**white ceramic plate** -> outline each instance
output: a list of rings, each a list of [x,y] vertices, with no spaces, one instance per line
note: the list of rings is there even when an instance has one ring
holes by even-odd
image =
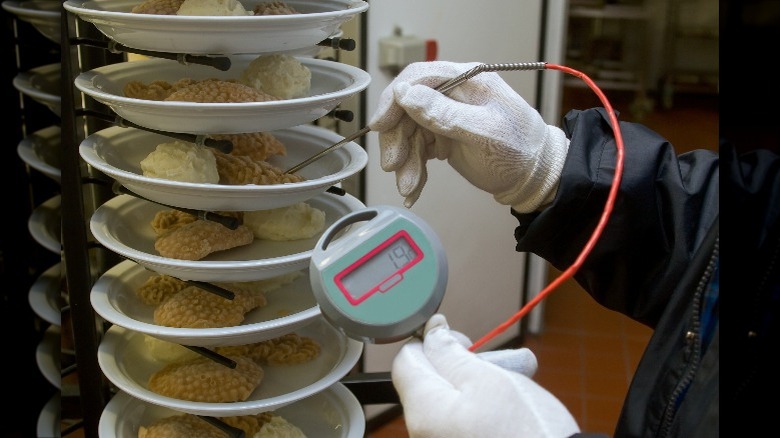
[[[228,185],[181,182],[143,176],[140,163],[158,144],[173,141],[170,137],[131,128],[112,127],[97,132],[84,139],[79,148],[80,155],[87,163],[116,180],[136,194],[162,204],[186,208],[213,211],[241,211],[277,208],[305,201],[324,192],[330,187],[362,170],[367,164],[368,156],[364,149],[352,141],[336,149],[297,172],[305,181],[298,183],[263,185]],[[312,125],[302,125],[297,127],[272,132],[274,136],[286,146],[287,155],[271,157],[268,161],[284,171],[345,138],[332,131]]]
[[[301,57],[297,58],[312,74],[310,92],[307,97],[261,102],[229,103],[208,103],[146,100],[126,97],[123,88],[129,81],[137,80],[146,84],[155,80],[164,80],[172,83],[183,78],[200,80],[209,78],[228,79],[237,79],[255,57],[242,56],[233,58],[231,68],[225,72],[210,67],[196,64],[184,65],[172,60],[154,59],[117,63],[101,67],[79,74],[74,82],[78,89],[100,102],[108,106],[121,117],[139,126],[165,132],[177,132],[197,134],[239,133],[268,131],[292,127],[314,121],[326,115],[344,100],[362,91],[369,85],[370,75],[361,69],[340,62]]]
[[[153,314],[155,306],[144,304],[137,298],[136,291],[153,273],[129,259],[118,264],[103,274],[93,286],[90,295],[91,303],[96,312],[108,321],[132,330],[174,343],[198,346],[239,345],[258,342],[281,336],[304,326],[320,316],[320,311],[312,292],[308,271],[302,271],[303,275],[279,289],[266,292],[267,305],[249,312],[240,325],[232,327],[214,328],[183,328],[160,326],[154,322]]]
[[[302,14],[258,16],[190,16],[135,14],[130,12],[133,6],[140,4],[141,0],[68,0],[63,4],[66,10],[95,25],[99,31],[116,41],[129,47],[154,51],[196,54],[230,54],[249,53],[254,54],[290,50],[313,46],[338,32],[342,24],[368,9],[368,2],[353,0],[287,0],[287,4],[297,9]],[[242,5],[249,11],[262,0],[242,0]]]
[[[60,43],[61,37],[61,14],[62,8],[60,2],[55,0],[25,0],[21,1],[5,0],[2,4],[3,9],[14,14],[20,19],[33,25],[36,30],[55,43]]]
[[[42,339],[36,347],[36,362],[43,376],[55,387],[59,389],[61,385],[60,356],[60,327],[55,325],[50,325],[44,333]]]
[[[28,229],[34,240],[47,249],[57,254],[61,253],[61,195],[55,195],[34,209],[28,221]]]
[[[13,85],[17,90],[52,110],[57,116],[61,116],[61,88],[60,83],[61,79],[60,74],[61,70],[60,63],[55,63],[34,68],[27,71],[18,73],[12,80]]]
[[[156,213],[166,207],[128,195],[121,195],[111,199],[96,209],[90,220],[90,228],[95,238],[108,249],[161,274],[167,274],[181,279],[211,282],[238,282],[264,279],[308,268],[311,252],[322,233],[317,234],[311,238],[292,241],[275,241],[256,239],[248,245],[213,253],[201,260],[194,261],[173,259],[160,256],[154,248],[155,234],[150,224]],[[342,196],[324,193],[307,201],[311,206],[326,212],[325,229],[346,214],[364,208],[364,204],[348,193]]]
[[[60,412],[61,406],[59,393],[55,393],[44,406],[39,414],[37,421],[36,428],[37,438],[51,437],[57,437],[61,436]]]
[[[275,410],[275,412],[300,429],[307,437],[328,438],[363,438],[365,431],[365,415],[360,404],[353,394],[342,383],[336,383],[323,391]],[[100,418],[98,428],[99,436],[105,438],[137,438],[139,427],[149,425],[162,418],[182,414],[181,412],[146,402],[132,397],[125,392],[119,391],[107,404]]]
[[[64,304],[61,294],[61,277],[62,279],[61,263],[57,263],[45,271],[35,280],[30,289],[28,295],[28,300],[31,307],[36,314],[44,320],[54,325],[61,326],[61,308]]]
[[[322,317],[314,322],[294,332],[300,335],[312,338],[321,345],[321,351],[317,358],[305,363],[294,365],[264,366],[264,376],[260,386],[243,402],[217,403],[193,402],[160,395],[148,389],[147,382],[152,374],[165,366],[165,362],[152,357],[144,339],[147,335],[115,325],[107,330],[98,348],[98,362],[105,376],[120,389],[137,398],[156,405],[192,414],[222,417],[227,416],[253,414],[276,409],[321,392],[340,380],[353,368],[362,353],[363,343],[349,338],[326,322]]]
[[[17,147],[17,153],[22,160],[31,167],[58,182],[61,180],[60,158],[61,150],[61,130],[59,126],[51,126],[35,132],[21,140]]]

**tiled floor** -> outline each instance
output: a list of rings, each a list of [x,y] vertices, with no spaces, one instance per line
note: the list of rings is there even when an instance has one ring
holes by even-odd
[[[597,304],[573,281],[566,281],[545,300],[544,326],[539,334],[526,334],[522,345],[532,349],[538,357],[539,369],[534,378],[561,400],[574,415],[583,431],[611,434],[618,418],[623,399],[634,370],[652,330],[619,314],[605,309]],[[662,134],[681,152],[696,148],[717,149],[718,139],[718,100],[712,96],[678,96],[672,109],[637,115],[630,112],[630,98],[608,94],[614,108],[620,112],[622,120],[638,121]],[[367,438],[400,438],[409,437],[401,416],[368,433]],[[564,94],[564,108],[587,108],[598,104],[587,90]],[[550,281],[560,273],[551,268]]]

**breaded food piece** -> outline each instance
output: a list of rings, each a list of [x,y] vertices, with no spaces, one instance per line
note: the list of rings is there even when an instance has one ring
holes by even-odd
[[[278,438],[282,437],[287,438],[306,438],[306,436],[302,430],[288,421],[284,418],[278,415],[273,415],[271,419],[261,426],[261,430],[252,437],[255,438]]]
[[[228,438],[227,434],[214,426],[192,414],[182,414],[162,418],[147,426],[140,426],[138,438]],[[252,438],[261,431],[262,427],[271,422],[279,423],[280,415],[269,412],[264,412],[256,415],[247,415],[217,418],[230,426],[243,430],[246,438]],[[272,435],[276,436],[285,437],[288,435]]]
[[[279,337],[257,343],[233,346],[220,346],[214,350],[221,355],[239,355],[249,357],[259,364],[276,365],[287,365],[303,363],[310,361],[317,357],[321,351],[321,347],[318,342],[311,338],[298,335],[299,334],[291,333]]]
[[[136,290],[136,295],[144,304],[157,306],[180,291],[187,287],[187,283],[177,278],[163,274],[150,277]]]
[[[295,174],[285,174],[283,170],[276,167],[265,161],[257,161],[253,160],[247,156],[235,156],[217,151],[213,151],[217,162],[217,169],[220,176],[220,184],[233,185],[244,185],[248,184],[265,185],[300,182],[305,180],[302,176]]]
[[[255,237],[259,239],[278,241],[288,241],[312,238],[325,229],[326,215],[324,211],[314,207],[305,202],[300,202],[292,205],[273,209],[244,212],[244,224],[252,230]]]
[[[155,215],[151,222],[152,227],[158,237],[177,228],[194,222],[198,220],[197,216],[175,209],[170,209],[166,210],[161,210],[155,213]]]
[[[244,431],[247,438],[253,437],[258,433],[259,433],[263,425],[271,421],[275,417],[279,416],[271,412],[263,412],[256,415],[248,415],[225,417],[220,417],[219,419],[230,426],[238,428]]]
[[[144,14],[167,15],[175,15],[184,0],[147,0],[135,6],[131,10],[132,13]]]
[[[152,81],[148,84],[144,84],[143,82],[136,80],[128,82],[123,88],[123,92],[126,97],[146,100],[163,101],[174,92],[180,89],[197,83],[196,79],[184,78],[172,83],[162,80],[158,80]]]
[[[242,356],[225,356],[236,362],[236,368],[230,368],[206,357],[201,357],[191,360],[169,364],[151,375],[148,384],[148,388],[157,394],[178,399],[199,402],[219,403],[245,401],[260,384],[264,375],[263,369],[250,358]]]
[[[154,245],[159,254],[165,257],[183,260],[199,260],[214,252],[221,251],[249,244],[253,241],[254,235],[248,227],[240,224],[234,231],[216,222],[205,220],[198,220],[178,227],[157,237]]]
[[[286,155],[286,148],[284,144],[271,134],[266,132],[257,132],[253,133],[231,134],[221,134],[211,135],[212,138],[219,140],[228,140],[232,142],[233,148],[229,155],[240,156],[247,156],[256,161],[264,161],[271,156],[276,155],[282,156]]]
[[[154,311],[154,322],[163,326],[189,328],[207,328],[230,327],[238,325],[242,322],[247,312],[267,304],[267,300],[262,292],[257,293],[240,291],[235,292],[235,297],[231,300],[194,286],[189,286],[174,295],[157,307]]]
[[[202,103],[230,103],[261,102],[276,101],[281,99],[247,85],[242,84],[235,81],[227,81],[212,78],[196,82],[190,85],[177,89],[167,96],[163,101],[180,101]]]
[[[227,434],[204,420],[192,414],[183,414],[162,418],[147,426],[139,426],[138,438],[190,438],[194,437],[203,438],[227,438]]]
[[[282,1],[272,1],[258,4],[254,7],[253,11],[254,15],[279,15],[300,14],[293,6],[289,5]]]

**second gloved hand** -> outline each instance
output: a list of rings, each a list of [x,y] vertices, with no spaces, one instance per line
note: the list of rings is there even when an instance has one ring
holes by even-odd
[[[467,349],[465,336],[450,329],[443,315],[438,314],[431,317],[426,325],[423,342],[418,339],[409,340],[401,349],[392,364],[392,379],[400,398],[408,431],[412,438],[457,437],[564,438],[580,431],[576,422],[569,412],[559,400],[529,377],[537,370],[535,358],[529,349],[505,350],[490,354],[475,354]]]
[[[546,124],[539,113],[511,88],[497,73],[483,72],[467,80],[444,95],[433,88],[480,64],[435,61],[414,63],[407,66],[381,94],[379,104],[369,123],[371,130],[379,132],[382,170],[395,172],[398,191],[405,198],[405,205],[410,208],[419,197],[427,179],[426,161],[434,158],[445,160],[473,185],[493,195],[497,202],[511,206],[520,213],[533,212],[553,200],[570,142],[559,128]]]

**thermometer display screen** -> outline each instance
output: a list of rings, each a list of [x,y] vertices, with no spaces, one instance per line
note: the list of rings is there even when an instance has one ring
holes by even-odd
[[[360,303],[376,292],[385,292],[403,280],[403,274],[423,258],[423,254],[418,245],[414,242],[406,231],[401,230],[378,246],[360,258],[337,275],[334,280],[347,299],[351,304],[356,305]]]

